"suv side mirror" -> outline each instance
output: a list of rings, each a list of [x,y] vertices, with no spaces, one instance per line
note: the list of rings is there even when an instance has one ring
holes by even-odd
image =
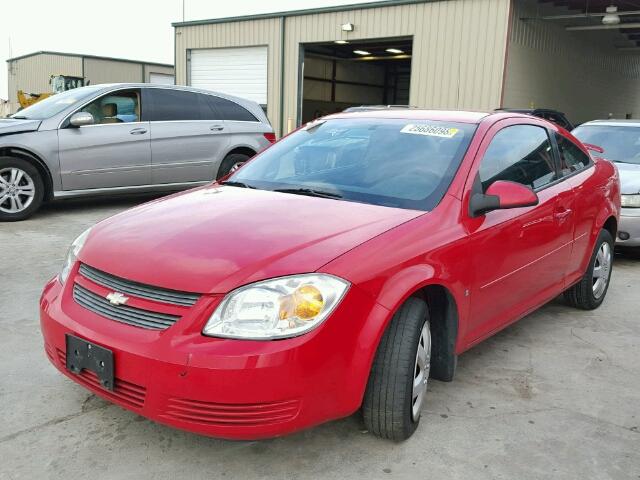
[[[92,114],[88,112],[77,112],[71,116],[69,122],[71,126],[78,127],[89,125],[93,125],[95,122],[94,118]]]
[[[499,180],[490,185],[485,194],[477,193],[472,194],[469,207],[471,216],[476,217],[487,213],[494,210],[518,208],[523,207],[534,206],[539,203],[539,199],[535,192],[530,188],[524,185],[515,182]]]

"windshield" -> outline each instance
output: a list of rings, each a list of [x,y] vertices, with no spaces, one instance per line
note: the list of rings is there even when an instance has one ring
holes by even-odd
[[[408,209],[430,210],[436,206],[448,188],[475,131],[476,125],[428,120],[384,119],[334,119],[312,123],[281,140],[251,161],[228,179],[229,184],[271,190],[285,190],[291,192]]]
[[[614,162],[640,164],[640,127],[634,126],[587,125],[584,125],[577,128],[571,133],[583,143],[589,143],[601,147],[604,151],[603,157]]]
[[[61,112],[69,106],[87,98],[101,88],[97,86],[90,86],[71,90],[51,96],[15,113],[9,118],[22,119],[28,119],[41,120],[49,118]]]

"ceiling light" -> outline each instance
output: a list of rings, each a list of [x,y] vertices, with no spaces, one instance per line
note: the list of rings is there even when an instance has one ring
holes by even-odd
[[[371,55],[370,52],[369,52],[362,50],[354,50],[353,53],[360,55]]]
[[[400,54],[404,53],[404,51],[399,49],[393,48],[387,48],[386,51],[387,52],[395,54]]]
[[[606,8],[606,15],[602,19],[602,24],[607,25],[615,25],[620,24],[620,17],[617,13],[618,9],[616,5],[611,5]]]
[[[350,32],[354,30],[354,25],[351,23],[344,23],[346,24],[342,24],[341,27],[342,31],[345,31]]]
[[[334,43],[339,44],[348,44],[349,42],[345,40],[337,40],[335,41],[334,42]]]

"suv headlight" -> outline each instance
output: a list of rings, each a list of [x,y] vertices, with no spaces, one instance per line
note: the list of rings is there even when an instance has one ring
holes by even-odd
[[[64,265],[59,275],[59,279],[62,284],[64,284],[68,278],[70,272],[77,259],[78,256],[92,228],[86,230],[75,239],[68,250]]]
[[[203,335],[229,338],[266,340],[294,337],[310,331],[320,325],[331,313],[339,303],[349,287],[349,282],[327,274],[303,274],[277,278],[251,284],[234,290],[225,297],[208,321],[203,330]]]
[[[627,208],[640,208],[640,193],[638,194],[621,194],[621,206]]]

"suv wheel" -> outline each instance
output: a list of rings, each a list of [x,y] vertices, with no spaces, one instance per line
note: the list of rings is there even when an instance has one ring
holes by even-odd
[[[44,200],[44,184],[38,170],[31,164],[24,160],[18,158],[2,156],[0,160],[0,221],[17,221],[26,219],[38,210]]]
[[[417,428],[425,398],[430,369],[431,341],[428,306],[422,298],[410,297],[394,316],[380,343],[369,378],[362,409],[365,424],[368,430],[377,436],[398,441],[408,439]]]
[[[595,248],[590,260],[589,266],[585,274],[579,282],[563,293],[566,300],[571,306],[586,310],[593,310],[601,305],[606,295],[609,286],[612,269],[614,246],[614,242],[611,235],[607,230],[603,229],[600,233],[596,242]]]
[[[243,164],[251,158],[249,155],[238,153],[233,153],[228,155],[227,155],[221,163],[217,174],[216,179],[219,179],[238,169]]]

